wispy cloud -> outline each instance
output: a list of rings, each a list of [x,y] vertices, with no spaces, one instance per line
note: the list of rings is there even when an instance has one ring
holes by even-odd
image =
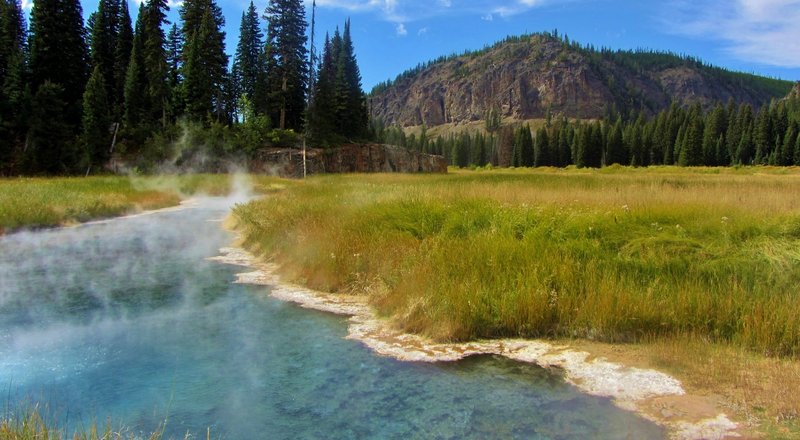
[[[398,23],[396,26],[396,34],[399,36],[405,36],[409,33],[408,32],[403,23]]]
[[[33,4],[33,0],[22,0],[21,4],[21,8],[25,11],[30,11],[32,8]]]
[[[670,0],[665,3],[662,15],[666,31],[702,38],[712,38],[723,42],[726,51],[740,60],[782,67],[800,67],[800,6],[800,0]]]
[[[442,16],[463,15],[474,15],[490,21],[494,16],[509,17],[543,5],[587,0],[316,0],[317,6],[323,8],[334,8],[346,10],[355,13],[377,13],[383,20],[396,24],[406,24],[410,22]],[[304,0],[308,5],[312,0]]]

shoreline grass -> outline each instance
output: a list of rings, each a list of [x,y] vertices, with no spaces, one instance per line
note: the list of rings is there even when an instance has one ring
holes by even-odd
[[[323,291],[366,294],[377,311],[400,329],[446,342],[508,337],[585,340],[609,343],[635,343],[665,353],[680,340],[698,340],[726,353],[739,353],[731,361],[752,365],[751,358],[784,360],[794,365],[800,357],[800,178],[800,168],[685,169],[670,167],[643,169],[612,167],[602,170],[533,170],[455,171],[449,176],[370,175],[317,176],[268,198],[235,208],[234,219],[248,249],[279,264],[284,279]],[[666,369],[685,379],[687,371],[702,372],[702,360],[674,348]],[[795,420],[800,409],[797,399],[777,397],[766,413]],[[800,387],[800,377],[784,376],[787,386]]]
[[[67,225],[177,205],[185,197],[198,194],[221,196],[235,190],[232,175],[218,174],[198,174],[192,175],[144,176],[108,176],[48,178],[0,178],[0,235],[25,228],[35,229]],[[256,178],[256,185],[266,185],[278,179],[263,176]]]

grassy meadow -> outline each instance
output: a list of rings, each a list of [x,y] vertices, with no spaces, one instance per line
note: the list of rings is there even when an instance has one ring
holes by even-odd
[[[501,337],[568,337],[613,342],[632,342],[689,335],[744,348],[762,354],[797,358],[800,354],[800,182],[800,171],[788,169],[631,169],[614,167],[602,170],[544,170],[460,171],[444,176],[398,175],[317,176],[264,199],[234,210],[249,247],[277,261],[288,279],[322,290],[345,293],[368,293],[375,308],[403,329],[448,342]]]
[[[0,234],[23,228],[37,228],[64,225],[138,212],[144,210],[161,208],[178,204],[182,198],[196,194],[223,195],[232,190],[232,178],[228,175],[197,174],[199,175],[129,177],[121,176],[107,176],[80,178],[28,178],[0,179]],[[255,183],[259,185],[272,179],[259,177]]]

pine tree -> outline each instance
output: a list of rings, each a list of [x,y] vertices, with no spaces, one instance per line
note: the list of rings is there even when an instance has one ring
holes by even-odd
[[[699,106],[695,106],[691,111],[678,161],[679,166],[698,166],[703,165],[703,137],[704,125],[701,113],[703,113]]]
[[[90,54],[93,67],[99,67],[104,80],[107,96],[113,99],[115,95],[114,90],[116,84],[115,79],[116,49],[120,26],[120,3],[116,0],[99,0],[97,13],[92,14],[93,18],[90,30],[90,39],[91,43]]]
[[[726,130],[727,116],[724,108],[721,104],[717,104],[711,113],[707,113],[704,129],[702,145],[703,159],[703,163],[710,166],[719,165],[717,150],[717,142]]]
[[[339,101],[338,107],[342,110],[337,114],[337,125],[339,134],[349,139],[361,137],[365,134],[368,123],[366,107],[366,99],[361,86],[361,78],[354,52],[350,29],[350,20],[348,19],[345,23],[339,51],[336,62],[337,74],[337,89],[336,94]]]
[[[305,103],[309,72],[307,63],[305,11],[301,0],[270,0],[264,16],[268,23],[267,42],[267,55],[268,89],[269,99],[272,104],[269,110],[269,116],[274,121],[278,121],[278,128],[301,130],[304,124]]]
[[[773,144],[772,127],[772,121],[770,112],[767,106],[762,106],[757,115],[755,129],[753,133],[753,140],[755,148],[755,164],[766,164],[772,149]]]
[[[120,4],[118,22],[119,29],[117,35],[116,46],[114,50],[114,72],[113,76],[114,86],[113,96],[110,96],[110,100],[113,104],[113,117],[115,121],[120,121],[124,113],[125,86],[129,62],[130,62],[134,36],[128,7],[127,0],[121,0]]]
[[[535,160],[535,147],[530,126],[527,124],[521,128],[520,162],[520,166],[526,167],[530,167],[534,166]]]
[[[184,22],[184,34],[186,39],[184,47],[183,86],[186,105],[186,114],[196,120],[202,120],[213,115],[218,121],[226,118],[226,103],[225,90],[227,79],[227,56],[224,51],[224,33],[221,29],[224,25],[224,19],[218,6],[211,0],[195,0],[184,3],[183,14],[190,18]],[[197,28],[190,28],[198,8],[202,8],[203,13]]]
[[[260,81],[265,81],[265,68],[263,54],[264,36],[260,29],[259,18],[252,0],[248,9],[242,16],[239,39],[233,65],[233,76],[236,83],[238,92],[245,95],[249,100],[253,101],[257,100],[256,92]]]
[[[62,120],[75,136],[78,132],[81,121],[82,98],[87,78],[88,53],[85,41],[81,6],[78,0],[39,0],[34,3],[31,15],[30,62],[31,85],[33,94],[37,95],[40,87],[46,83],[51,83],[47,91],[34,100],[34,106],[51,101],[61,101],[64,105],[58,121],[52,120],[54,130],[59,129]],[[39,163],[43,168],[50,171],[73,169],[73,164],[68,163],[52,164]],[[61,160],[68,160],[73,156],[69,154],[49,156]],[[49,113],[51,109],[32,109],[38,115]],[[59,98],[52,95],[56,93],[63,93]],[[46,120],[38,121],[47,125]],[[45,131],[47,127],[37,127]]]
[[[147,115],[149,121],[161,121],[162,127],[167,124],[170,97],[170,93],[167,82],[168,69],[166,55],[166,38],[164,33],[163,26],[166,22],[166,13],[169,9],[166,0],[150,0],[144,10],[145,15],[143,23],[144,36],[142,37],[144,68],[146,74],[148,102]]]
[[[27,35],[20,5],[16,0],[0,0],[0,176],[13,168],[14,151],[21,142],[24,135],[26,118],[24,114],[25,100],[25,44]]]
[[[336,79],[336,72],[334,60],[334,49],[330,37],[326,34],[321,61],[318,71],[318,76],[315,83],[314,98],[309,108],[308,121],[309,135],[313,143],[324,146],[330,143],[338,143],[339,139],[334,130],[334,117],[336,105],[335,85]]]
[[[26,171],[30,173],[41,172],[47,174],[59,174],[75,172],[79,164],[75,148],[75,137],[74,128],[65,116],[68,106],[63,97],[68,95],[61,84],[46,81],[38,87],[32,99],[30,125],[28,136],[29,146],[26,152]]]
[[[144,49],[146,9],[145,5],[141,3],[136,24],[136,31],[132,43],[131,54],[126,74],[124,93],[125,110],[124,115],[125,126],[128,131],[134,131],[141,127],[146,127],[149,123],[149,95],[147,89],[147,73],[145,68]]]
[[[108,102],[104,80],[104,75],[99,64],[94,70],[88,82],[83,98],[83,129],[82,138],[89,166],[94,167],[102,166],[109,158],[109,147],[111,136],[109,132],[110,120],[110,107]]]
[[[182,62],[181,58],[182,54],[184,41],[183,35],[174,23],[167,36],[166,45],[168,69],[168,87],[170,91],[170,111],[174,120],[176,116],[182,113],[185,106],[182,93],[182,76],[181,72]]]
[[[606,147],[605,160],[605,165],[610,165],[614,164],[627,165],[629,162],[625,146],[623,143],[623,137],[622,122],[621,118],[617,118],[615,123],[609,134]]]

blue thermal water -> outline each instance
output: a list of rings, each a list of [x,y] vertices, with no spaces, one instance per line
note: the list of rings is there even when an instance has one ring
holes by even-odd
[[[20,233],[0,238],[0,389],[4,394],[6,412],[38,402],[52,420],[69,430],[84,428],[90,421],[112,419],[114,426],[123,425],[133,432],[149,433],[164,423],[168,437],[182,438],[187,432],[203,438],[210,428],[211,438],[244,439],[322,438],[341,439],[373,438],[378,439],[449,438],[635,439],[664,438],[663,430],[633,414],[617,409],[606,399],[583,395],[551,371],[487,355],[444,364],[405,363],[376,356],[358,342],[346,340],[346,319],[303,309],[269,298],[266,289],[232,284],[237,268],[204,261],[232,239],[214,220],[225,216],[225,203],[205,201],[200,207],[65,229]]]

